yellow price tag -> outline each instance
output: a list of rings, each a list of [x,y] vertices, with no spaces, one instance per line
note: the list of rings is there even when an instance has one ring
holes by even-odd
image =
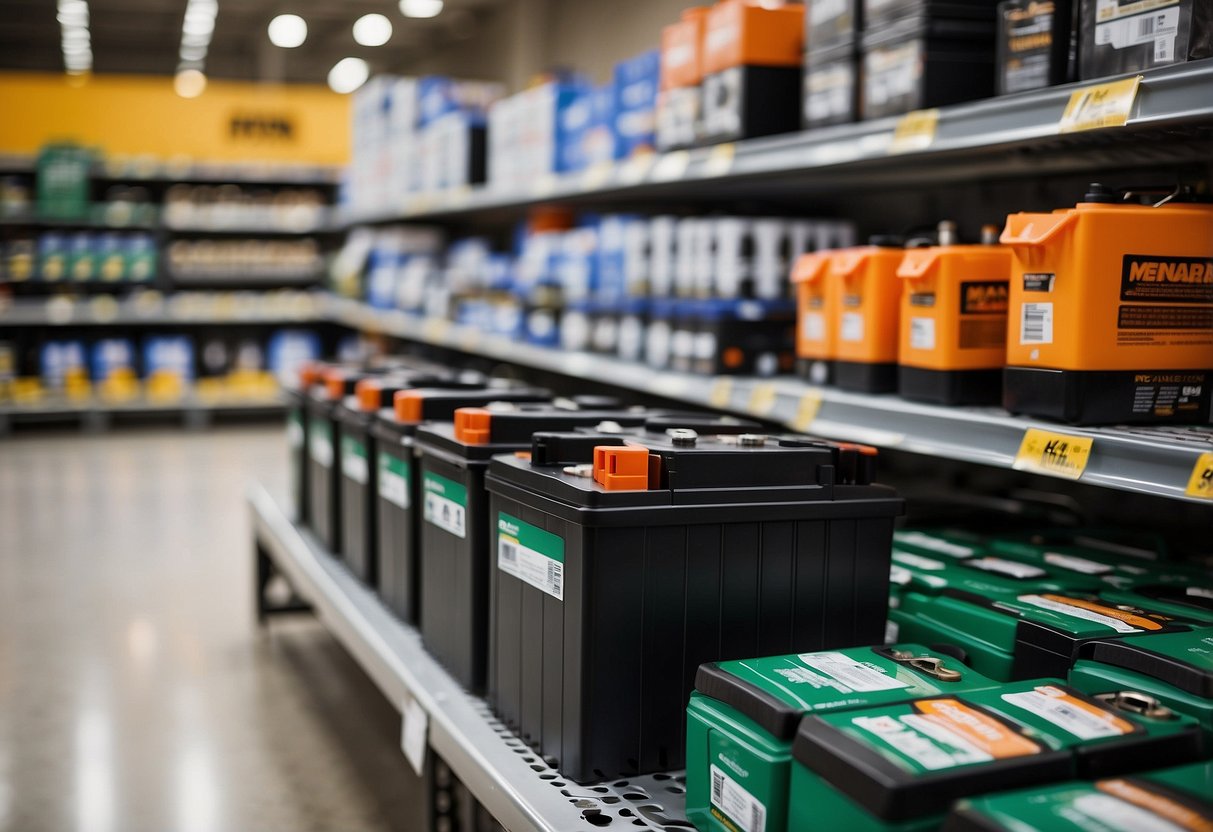
[[[822,397],[819,392],[811,390],[803,394],[799,403],[796,416],[791,427],[800,432],[808,432],[819,414],[822,404]]]
[[[1203,499],[1213,500],[1213,452],[1202,454],[1195,464],[1185,492],[1186,496]]]
[[[749,412],[760,417],[765,417],[773,411],[777,401],[777,393],[774,384],[767,382],[756,384],[751,393],[748,405]]]
[[[669,182],[681,179],[685,173],[690,163],[690,154],[684,150],[665,153],[653,168],[651,179],[657,182]]]
[[[895,128],[892,140],[889,146],[889,154],[895,154],[919,151],[927,148],[933,143],[938,125],[940,112],[937,108],[910,112],[901,117]]]
[[[1137,76],[1128,79],[1085,87],[1073,92],[1057,126],[1060,133],[1068,133],[1103,128],[1124,126],[1130,117],[1142,77]]]
[[[444,339],[449,329],[450,323],[446,319],[436,318],[428,318],[423,323],[421,329],[421,333],[424,338],[430,341],[440,341]]]
[[[600,189],[605,185],[610,178],[613,171],[613,166],[608,161],[600,161],[589,167],[584,173],[579,183],[582,191],[592,191]]]
[[[706,176],[712,177],[725,176],[731,169],[735,155],[735,145],[731,142],[716,145],[712,147],[704,166],[704,172]]]
[[[709,402],[713,407],[720,408],[728,408],[731,401],[733,382],[731,378],[722,376],[715,379],[709,393]]]
[[[1014,469],[1050,475],[1078,481],[1088,464],[1094,440],[1090,437],[1066,435],[1038,429],[1027,429],[1013,464]]]

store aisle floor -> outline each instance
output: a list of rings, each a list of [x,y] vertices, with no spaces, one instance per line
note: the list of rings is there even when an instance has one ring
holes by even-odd
[[[285,449],[280,426],[188,433],[177,430],[85,436],[62,433],[0,441],[0,829],[138,832],[145,830],[413,830],[421,800],[398,745],[399,717],[340,647],[308,616],[273,622],[268,631],[258,631],[253,614],[251,541],[243,495],[248,480],[260,477],[276,494],[285,491]]]

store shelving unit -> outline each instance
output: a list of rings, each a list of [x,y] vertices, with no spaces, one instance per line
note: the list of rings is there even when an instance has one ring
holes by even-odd
[[[170,401],[158,401],[138,398],[127,401],[112,402],[91,398],[79,401],[60,400],[56,398],[30,403],[11,403],[0,405],[0,437],[8,435],[16,425],[42,425],[74,423],[87,432],[104,431],[115,423],[127,421],[176,421],[188,429],[204,429],[216,420],[229,417],[262,418],[282,414],[285,409],[284,401],[276,395],[272,397],[249,397],[213,400],[192,396]]]
[[[47,299],[20,298],[0,307],[0,327],[112,326],[117,327],[145,326],[313,323],[318,320],[321,302],[314,294],[299,293],[285,298],[266,293],[248,291],[219,294],[164,295],[150,291],[118,300],[104,295],[87,300],[63,296]]]

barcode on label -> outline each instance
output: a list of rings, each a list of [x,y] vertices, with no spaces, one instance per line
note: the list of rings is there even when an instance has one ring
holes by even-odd
[[[547,576],[548,584],[551,589],[552,594],[558,597],[562,597],[562,588],[563,564],[555,561],[549,561],[548,565]]]
[[[1020,344],[1051,344],[1053,340],[1053,303],[1023,303],[1022,308],[1020,338]]]
[[[500,553],[502,560],[508,563],[516,563],[518,552],[517,545],[503,538],[500,541]]]
[[[1138,21],[1138,37],[1142,37],[1154,34],[1156,22],[1154,17],[1145,16]]]
[[[723,773],[719,771],[714,771],[711,778],[712,782],[711,787],[711,802],[716,805],[720,805],[723,797],[724,777]]]
[[[1174,37],[1157,37],[1154,43],[1154,59],[1155,63],[1171,62],[1172,58],[1172,46],[1174,41]]]

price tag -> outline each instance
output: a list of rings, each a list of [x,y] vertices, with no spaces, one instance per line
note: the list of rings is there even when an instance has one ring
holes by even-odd
[[[653,166],[656,158],[655,154],[651,152],[640,152],[623,163],[619,170],[618,178],[621,183],[627,185],[636,185],[643,181]]]
[[[651,179],[656,182],[669,182],[681,179],[685,173],[690,163],[690,154],[684,150],[664,154],[653,168]]]
[[[892,140],[889,146],[889,154],[895,154],[919,151],[927,148],[933,143],[936,133],[940,112],[937,108],[910,112],[901,117],[895,128]]]
[[[732,378],[723,376],[715,378],[709,393],[709,402],[713,407],[720,408],[728,408],[730,404],[733,385]]]
[[[1213,453],[1204,453],[1198,459],[1194,467],[1185,492],[1186,496],[1203,499],[1213,500]]]
[[[583,174],[579,184],[582,191],[594,191],[602,188],[608,181],[613,171],[613,167],[609,162],[601,161],[589,167]]]
[[[774,383],[764,382],[756,385],[752,390],[748,404],[748,409],[751,414],[761,417],[765,417],[773,411],[777,401],[777,394]]]
[[[710,151],[704,167],[705,175],[712,177],[725,176],[731,169],[735,155],[735,145],[731,143],[724,143],[713,146]]]
[[[470,352],[475,351],[480,342],[481,334],[479,330],[469,327],[465,327],[460,329],[458,340],[461,349]]]
[[[1057,126],[1060,133],[1068,133],[1110,127],[1124,126],[1129,119],[1142,77],[1137,76],[1128,79],[1085,87],[1073,92]]]
[[[819,391],[811,390],[803,394],[798,405],[796,417],[792,423],[792,427],[799,432],[808,432],[819,414],[822,404],[822,397]]]
[[[1038,429],[1027,429],[1013,464],[1014,469],[1050,475],[1078,481],[1087,467],[1094,439],[1089,437],[1066,435]]]
[[[440,341],[444,339],[449,329],[450,325],[449,321],[439,318],[429,318],[424,321],[421,329],[422,335],[425,339],[432,341]]]
[[[411,696],[403,704],[402,709],[401,748],[408,762],[418,776],[422,776],[427,745],[428,717],[425,711]]]

